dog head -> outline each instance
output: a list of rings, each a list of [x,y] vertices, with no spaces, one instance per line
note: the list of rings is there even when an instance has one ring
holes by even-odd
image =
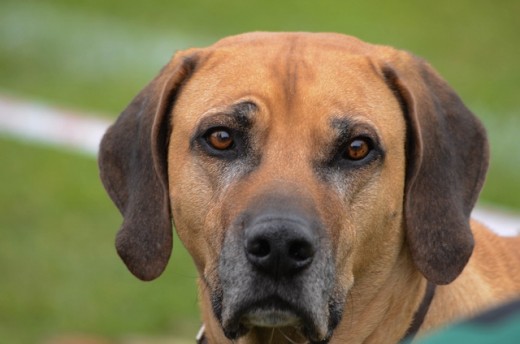
[[[210,47],[179,52],[158,76],[136,97],[102,139],[99,161],[103,184],[125,219],[115,241],[118,252],[132,273],[146,281],[160,276],[168,261],[172,245],[171,220],[193,259],[216,316],[228,338],[236,338],[257,327],[296,327],[311,341],[327,341],[341,318],[347,294],[368,275],[373,283],[382,283],[405,249],[418,270],[429,280],[437,284],[448,284],[460,274],[471,254],[474,244],[468,220],[484,179],[488,157],[485,130],[460,99],[426,62],[405,52],[388,47],[367,44],[351,37],[333,34],[286,34],[254,33],[227,38]]]

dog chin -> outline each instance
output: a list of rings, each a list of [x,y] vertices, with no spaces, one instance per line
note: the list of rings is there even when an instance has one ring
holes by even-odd
[[[269,328],[286,327],[298,327],[300,324],[300,319],[297,315],[290,311],[286,310],[273,309],[258,309],[251,311],[247,313],[242,317],[241,321],[247,328],[254,327],[265,327]]]
[[[292,328],[296,330],[311,343],[326,343],[332,334],[332,328],[328,327],[330,319],[318,319],[314,318],[313,314],[308,314],[302,309],[291,307],[284,303],[280,303],[276,304],[266,300],[259,304],[253,305],[235,313],[231,318],[223,319],[222,327],[226,336],[231,339],[234,340],[245,335],[250,331],[256,328],[272,329],[277,328]]]

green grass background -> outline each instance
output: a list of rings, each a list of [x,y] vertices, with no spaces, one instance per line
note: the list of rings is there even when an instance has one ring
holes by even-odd
[[[520,125],[520,20],[520,1],[441,0],[433,2],[417,1],[309,1],[303,0],[205,1],[25,0],[3,0],[0,4],[0,94],[28,99],[67,108],[92,111],[114,118],[140,89],[149,81],[176,50],[209,44],[224,36],[252,30],[331,31],[352,34],[371,42],[393,45],[413,52],[429,60],[458,92],[470,108],[483,120],[489,131],[492,151],[491,167],[482,201],[520,210],[520,150],[518,140]],[[194,271],[190,259],[177,240],[170,266],[160,279],[147,283],[138,281],[129,274],[114,252],[113,239],[121,219],[99,183],[95,159],[69,152],[17,142],[5,136],[0,138],[0,343],[38,343],[63,334],[89,334],[115,339],[124,339],[131,335],[191,337],[196,331],[198,321]]]

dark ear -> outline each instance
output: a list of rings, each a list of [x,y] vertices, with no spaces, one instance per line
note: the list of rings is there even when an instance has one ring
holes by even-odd
[[[461,273],[472,253],[474,242],[469,222],[470,214],[475,204],[484,181],[488,163],[488,146],[485,131],[478,119],[469,111],[458,96],[438,75],[427,63],[406,53],[401,53],[383,68],[384,77],[401,102],[407,125],[405,205],[405,216],[407,240],[415,264],[426,278],[435,284],[449,284]]]
[[[167,149],[170,130],[169,116],[178,93],[182,85],[193,71],[195,63],[195,57],[176,56],[161,72],[155,79],[138,94],[105,134],[100,144],[99,157],[99,166],[101,179],[109,195],[124,217],[123,223],[116,237],[116,247],[118,253],[129,269],[135,276],[143,280],[151,280],[159,276],[167,265],[172,250],[172,228],[168,189],[167,164]]]

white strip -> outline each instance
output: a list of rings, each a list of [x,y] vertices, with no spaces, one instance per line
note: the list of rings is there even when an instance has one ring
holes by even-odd
[[[472,217],[488,227],[498,234],[505,236],[513,236],[520,235],[520,215],[516,214],[492,207],[486,207],[478,206],[472,213]]]
[[[64,110],[52,108],[39,104],[32,104],[3,97],[0,97],[0,135],[7,135],[17,138],[72,149],[95,156],[102,136],[110,124],[108,120]],[[472,216],[501,235],[510,236],[520,234],[520,215],[489,207],[479,207],[473,211]]]
[[[70,148],[92,155],[97,154],[99,144],[100,140],[110,123],[108,120],[94,117],[86,117],[70,111],[55,109],[44,105],[27,103],[0,97],[0,135],[7,135],[16,137],[25,140],[60,146]]]

